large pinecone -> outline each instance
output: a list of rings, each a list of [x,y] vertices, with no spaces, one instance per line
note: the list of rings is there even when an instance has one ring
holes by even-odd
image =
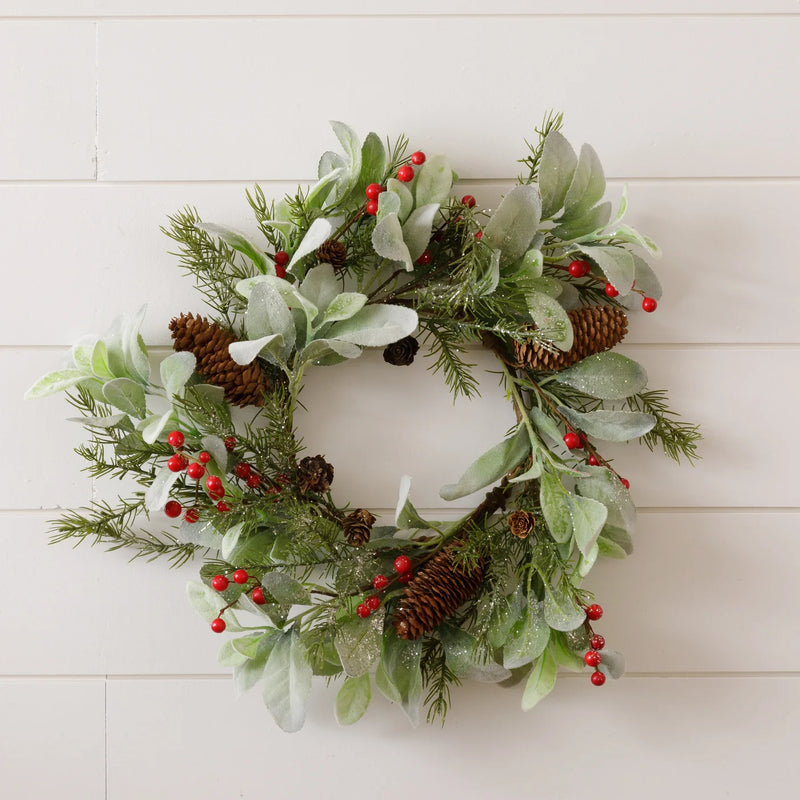
[[[298,464],[298,484],[302,494],[311,491],[318,493],[326,492],[330,488],[334,475],[334,467],[326,461],[322,455],[304,457]]]
[[[406,366],[412,364],[420,346],[418,340],[412,336],[407,336],[386,347],[383,352],[383,358],[385,362],[395,366]]]
[[[623,339],[627,332],[627,317],[621,309],[613,306],[590,306],[576,309],[567,313],[574,330],[574,345],[569,351],[549,350],[531,340],[523,342],[514,341],[514,349],[518,366],[540,371],[556,371],[566,368],[591,355],[613,348]]]
[[[340,269],[345,265],[347,253],[345,245],[340,241],[332,239],[327,239],[316,251],[316,257],[320,263],[329,263],[336,270]]]
[[[358,508],[346,516],[343,521],[343,531],[345,538],[350,545],[355,546],[362,546],[370,540],[371,532],[372,527],[376,521],[376,517],[367,510]]]
[[[414,640],[435,629],[444,620],[454,614],[457,609],[475,595],[481,586],[485,572],[485,564],[481,561],[470,570],[462,566],[456,566],[453,562],[453,554],[460,544],[452,544],[439,551],[409,583],[394,615],[393,624],[398,636],[403,639]]]
[[[263,405],[265,393],[274,388],[274,380],[268,376],[257,360],[247,365],[238,365],[229,355],[228,346],[238,340],[229,331],[201,316],[188,313],[173,319],[169,324],[175,350],[192,352],[197,359],[196,370],[206,382],[223,388],[227,402],[241,407]]]

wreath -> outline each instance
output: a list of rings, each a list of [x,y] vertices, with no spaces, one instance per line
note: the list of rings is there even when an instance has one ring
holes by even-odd
[[[408,152],[407,138],[386,144],[373,132],[362,141],[339,121],[332,126],[344,152],[322,154],[317,184],[271,203],[258,185],[246,194],[264,241],[203,221],[192,207],[174,214],[164,230],[207,305],[205,315],[181,314],[169,323],[175,351],[163,359],[156,377],[139,330],[145,312],[119,317],[105,335],[77,342],[68,367],[44,376],[27,392],[30,398],[65,390],[90,438],[77,449],[92,477],[134,478],[141,488],[130,496],[63,513],[53,524],[53,539],[133,548],[135,558],[167,557],[173,566],[199,556],[201,581],[188,584],[188,597],[216,633],[234,633],[220,648],[219,663],[231,667],[239,692],[261,683],[266,706],[284,731],[301,728],[313,675],[342,678],[335,709],[340,723],[353,723],[365,713],[374,686],[416,723],[424,704],[428,721],[446,716],[453,686],[469,678],[508,686],[523,682],[522,707],[528,710],[553,689],[558,668],[591,668],[592,685],[623,674],[623,660],[592,627],[604,612],[581,583],[600,556],[621,558],[630,553],[635,512],[626,481],[600,452],[597,443],[636,440],[677,460],[695,458],[700,432],[669,409],[665,392],[648,388],[644,367],[613,349],[627,333],[627,310],[655,311],[662,289],[643,255],[659,253],[650,239],[623,223],[626,195],[612,221],[601,163],[589,144],[576,153],[560,131],[562,116],[550,114],[522,160],[523,174],[492,213],[470,196],[452,197],[455,175],[445,156]],[[506,437],[439,492],[446,502],[487,491],[473,511],[453,522],[422,519],[409,498],[410,478],[402,477],[395,519],[378,521],[370,509],[344,504],[330,493],[336,471],[323,455],[305,454],[294,421],[306,370],[358,358],[366,348],[382,348],[386,365],[407,368],[423,350],[454,396],[475,396],[479,385],[464,346],[481,345],[492,352],[517,421]]]

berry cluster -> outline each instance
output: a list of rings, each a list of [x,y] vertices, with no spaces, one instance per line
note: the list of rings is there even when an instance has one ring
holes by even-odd
[[[245,591],[250,593],[253,602],[259,605],[264,605],[267,601],[262,588],[257,579],[251,577],[245,568],[237,568],[232,573],[233,582],[239,585],[244,585],[253,579],[254,585]],[[225,610],[235,604],[236,600],[225,606],[219,611],[219,615],[211,623],[211,629],[216,633],[222,633],[226,628],[226,624],[222,616]],[[229,578],[222,574],[218,574],[211,580],[211,585],[214,590],[221,593],[228,589],[230,582]]]
[[[592,633],[590,641],[590,649],[584,654],[584,661],[587,666],[591,667],[595,670],[591,675],[590,679],[592,684],[596,686],[602,686],[606,680],[605,674],[598,669],[602,659],[600,651],[605,647],[605,640],[603,636],[594,633],[591,628],[588,621],[598,621],[603,615],[603,610],[601,606],[597,604],[592,604],[586,607],[587,624],[588,630]]]
[[[394,561],[394,567],[397,574],[396,580],[402,584],[407,584],[413,579],[412,562],[408,556],[404,555],[398,555]],[[364,618],[370,617],[371,613],[379,609],[381,605],[381,600],[377,595],[371,594],[365,598],[364,602],[358,605],[356,612],[359,617]],[[375,591],[380,592],[387,588],[391,581],[386,575],[378,574],[373,577],[371,583],[372,587]]]
[[[574,278],[583,278],[591,275],[591,266],[586,260],[572,260],[565,270]],[[657,309],[657,302],[654,298],[647,296],[640,290],[635,289],[635,280],[632,289],[643,296],[642,303],[642,309],[646,312],[651,313]],[[616,298],[620,293],[612,283],[606,282],[604,286],[604,292],[610,298]]]
[[[563,437],[564,443],[569,450],[582,449],[586,448],[590,445],[585,434],[569,430]],[[591,466],[600,466],[601,460],[592,449],[587,458],[587,463]],[[617,475],[621,483],[626,489],[630,489],[630,482],[621,476]],[[610,470],[611,468],[607,463],[606,465]]]
[[[415,171],[413,166],[420,166],[425,163],[426,159],[425,153],[421,151],[416,151],[410,157],[411,163],[399,167],[396,174],[397,180],[407,183],[413,180],[415,176]],[[378,201],[379,195],[385,191],[386,188],[377,183],[371,183],[366,188],[365,192],[367,199],[365,210],[368,215],[375,216],[378,210]],[[428,252],[428,261],[418,262],[424,264],[430,262],[430,255]]]

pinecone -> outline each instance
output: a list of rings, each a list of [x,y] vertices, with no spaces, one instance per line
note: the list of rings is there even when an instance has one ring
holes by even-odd
[[[433,630],[445,619],[476,594],[482,583],[485,572],[485,564],[481,561],[470,570],[464,567],[454,565],[452,557],[454,552],[461,544],[455,543],[438,552],[407,586],[394,615],[393,624],[398,636],[403,639],[414,640]]]
[[[376,520],[375,516],[365,509],[356,509],[344,518],[343,523],[343,533],[348,543],[353,546],[362,546],[370,540],[371,531],[372,527]]]
[[[384,361],[392,365],[399,366],[406,366],[412,364],[415,356],[419,349],[419,343],[415,337],[411,336],[407,336],[391,344],[384,349],[383,354]]]
[[[613,306],[593,306],[579,308],[567,313],[573,326],[574,334],[573,347],[568,351],[550,351],[533,341],[529,340],[525,342],[514,341],[514,350],[518,366],[543,371],[556,371],[566,368],[591,355],[613,348],[623,339],[627,332],[627,317],[621,309]]]
[[[188,313],[173,319],[169,323],[175,351],[191,351],[197,359],[196,370],[206,382],[224,388],[227,402],[241,407],[263,405],[264,394],[274,388],[274,380],[267,375],[259,363],[255,361],[248,365],[238,365],[229,355],[228,346],[238,340],[229,331],[201,316]]]
[[[513,535],[521,539],[525,538],[533,531],[535,524],[535,516],[529,512],[521,510],[515,510],[507,519],[507,523]]]
[[[336,270],[340,269],[345,265],[347,252],[344,244],[338,240],[328,239],[316,250],[316,257],[320,263],[329,263]]]
[[[302,494],[311,491],[322,493],[328,490],[333,480],[334,474],[334,467],[326,461],[322,455],[304,457],[298,464],[298,484]]]

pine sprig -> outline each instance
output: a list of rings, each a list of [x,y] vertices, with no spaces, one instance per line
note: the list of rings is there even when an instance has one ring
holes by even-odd
[[[670,409],[666,390],[647,390],[628,398],[626,404],[629,409],[651,414],[656,417],[656,424],[652,430],[639,439],[652,452],[660,443],[666,455],[679,463],[682,455],[690,464],[700,458],[697,450],[699,443],[703,438],[698,425],[679,421],[680,414]]]
[[[440,717],[443,727],[451,702],[451,687],[461,685],[461,681],[448,665],[445,651],[441,641],[435,638],[429,638],[424,641],[421,663],[423,686],[427,691],[424,701],[427,711],[426,720],[430,724]]]
[[[537,180],[539,167],[541,160],[545,138],[552,132],[561,130],[563,125],[563,113],[557,113],[551,110],[546,113],[540,128],[534,129],[538,136],[537,142],[533,144],[525,140],[525,144],[529,147],[530,154],[518,161],[528,167],[528,176],[524,179],[520,177],[520,183],[531,183]]]

